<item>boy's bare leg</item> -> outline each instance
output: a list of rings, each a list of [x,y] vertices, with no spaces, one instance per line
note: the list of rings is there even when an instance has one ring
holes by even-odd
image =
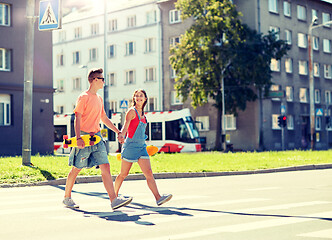
[[[110,166],[107,162],[106,164],[103,164],[99,165],[101,172],[103,183],[106,190],[108,194],[111,201],[113,201],[116,197],[116,195],[114,189],[112,177],[110,171]]]
[[[74,167],[72,167],[72,168],[68,175],[66,182],[65,194],[65,198],[70,197],[71,197],[71,193],[77,176],[81,170],[81,169]]]
[[[114,184],[115,186],[115,192],[116,196],[118,196],[119,190],[124,180],[128,175],[132,165],[132,163],[122,160],[121,165],[121,171],[119,175],[117,177]]]

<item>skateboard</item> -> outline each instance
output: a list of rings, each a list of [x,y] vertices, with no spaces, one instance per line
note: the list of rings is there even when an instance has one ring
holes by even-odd
[[[89,135],[85,135],[81,136],[85,144],[85,148],[87,146],[92,146],[100,142],[101,141],[101,137],[92,133]],[[73,147],[77,147],[77,141],[76,137],[68,138],[68,135],[64,135],[63,137],[64,141],[63,142],[63,146],[64,148]]]
[[[159,150],[158,147],[152,145],[148,145],[146,148],[149,156],[151,156],[155,155],[158,151]],[[119,153],[116,155],[116,159],[119,161],[121,161],[121,153]]]

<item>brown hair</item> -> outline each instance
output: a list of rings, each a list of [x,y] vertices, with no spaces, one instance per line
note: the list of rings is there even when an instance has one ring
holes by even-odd
[[[145,90],[143,89],[136,89],[133,94],[132,99],[132,106],[135,106],[136,105],[135,98],[136,93],[141,92],[143,93],[146,99],[144,103],[143,102],[142,111],[144,114],[144,108],[147,103],[147,95]]]
[[[91,68],[88,74],[88,81],[91,83],[93,80],[98,74],[102,74],[103,73],[103,69],[101,68],[98,69],[96,68],[92,69]]]

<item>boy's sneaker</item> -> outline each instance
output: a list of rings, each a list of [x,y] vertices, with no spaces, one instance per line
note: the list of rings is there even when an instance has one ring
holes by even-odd
[[[71,197],[66,197],[68,198],[64,198],[63,203],[66,207],[71,208],[79,208],[79,206],[73,201]]]
[[[114,210],[127,205],[134,199],[131,197],[126,197],[128,198],[122,197],[118,197],[114,199],[111,204],[112,209]]]
[[[173,194],[164,194],[166,195],[162,195],[160,199],[157,201],[157,205],[159,206],[169,201],[170,199],[171,201],[172,195]]]

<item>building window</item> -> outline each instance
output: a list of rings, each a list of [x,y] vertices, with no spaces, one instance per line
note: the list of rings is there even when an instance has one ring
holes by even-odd
[[[171,94],[171,105],[179,105],[183,104],[183,101],[182,96],[177,96],[177,95],[176,91],[172,91]]]
[[[127,42],[126,45],[126,56],[133,55],[134,55],[134,42]]]
[[[81,90],[81,78],[77,77],[76,77],[74,78],[73,79],[73,90],[76,91]]]
[[[225,126],[225,130],[236,130],[236,117],[233,116],[235,115],[225,115],[224,119],[225,123],[224,122]]]
[[[299,99],[301,103],[308,103],[308,89],[306,88],[300,88],[299,95]]]
[[[112,73],[109,73],[108,77],[109,81],[109,85],[111,86],[115,86],[116,84],[116,75],[113,71]]]
[[[174,46],[179,43],[180,43],[180,37],[178,36],[174,37],[171,37],[170,40],[170,46]]]
[[[157,21],[157,15],[156,10],[151,10],[153,11],[148,11],[146,14],[146,24],[150,24],[158,22]]]
[[[147,38],[149,39],[145,39],[145,53],[154,52],[155,50],[155,38]]]
[[[11,24],[10,7],[12,6],[8,5],[10,4],[0,3],[0,26],[10,26]]]
[[[114,58],[116,53],[115,52],[115,45],[113,44],[111,45],[109,45],[108,48],[108,58]]]
[[[110,32],[117,31],[117,19],[113,19],[109,21],[109,30]]]
[[[278,0],[269,0],[268,4],[269,10],[269,12],[278,13]]]
[[[271,26],[270,25],[269,31],[275,34],[276,40],[279,40],[280,38],[280,28],[279,27]]]
[[[61,80],[57,80],[56,84],[57,92],[64,92],[64,81],[62,78]]]
[[[297,5],[297,17],[300,21],[301,20],[305,21],[307,17],[306,14],[306,7],[299,5]]]
[[[319,38],[314,36],[312,37],[313,39],[312,38],[313,42],[313,50],[314,50],[318,51],[319,49]]]
[[[97,61],[97,48],[91,48],[93,49],[89,49],[89,58],[90,62]]]
[[[181,12],[181,11],[174,9],[175,10],[170,10],[169,13],[169,23],[172,24],[181,22],[181,16],[180,18]]]
[[[61,54],[57,55],[57,66],[64,66],[64,56],[61,52]]]
[[[270,91],[280,91],[281,90],[281,86],[279,85],[273,84],[272,86],[271,84]],[[280,98],[273,98],[270,100],[276,101],[280,101]]]
[[[312,9],[312,20],[311,18],[312,22],[315,16],[318,20],[318,11],[316,9]]]
[[[10,71],[11,69],[11,50],[9,49],[0,48],[0,71]]]
[[[117,111],[117,101],[115,100],[111,101],[110,102],[110,110],[114,113],[118,112]]]
[[[209,116],[197,116],[196,119],[195,124],[196,122],[196,126],[199,131],[208,131],[210,130],[209,123]]]
[[[148,67],[150,68],[145,68],[145,82],[156,81],[156,68],[154,67]]]
[[[74,53],[73,51],[73,64],[79,64],[80,62],[80,52],[79,51],[75,51]]]
[[[316,116],[315,121],[315,130],[320,131],[321,130],[322,122],[322,118],[320,116]]]
[[[78,39],[82,37],[82,28],[80,27],[76,27],[74,30],[74,39]]]
[[[287,129],[290,130],[294,130],[294,117],[291,115],[287,115]]]
[[[279,114],[273,114],[272,117],[272,129],[280,129],[282,128],[278,126],[278,120]]]
[[[292,43],[292,31],[288,30],[285,30],[285,40],[288,45],[291,45]]]
[[[270,65],[271,71],[278,72],[280,72],[280,60],[272,59],[271,58],[271,63]]]
[[[0,94],[0,126],[7,126],[11,125],[11,96],[7,94]]]
[[[324,64],[324,77],[328,79],[332,79],[332,69],[331,67],[332,65],[326,64]]]
[[[300,33],[298,33],[298,47],[303,48],[307,48],[307,39],[306,34]]]
[[[293,102],[294,98],[294,88],[291,86],[286,86],[286,101],[289,102]]]
[[[125,85],[134,84],[135,82],[135,70],[127,70],[126,73],[126,80]]]
[[[315,77],[319,77],[320,75],[320,67],[319,63],[315,62],[313,64],[313,69],[314,75]]]
[[[288,17],[291,17],[291,3],[286,1],[285,0],[283,4],[284,10],[283,8],[284,12],[284,15]]]
[[[288,73],[292,73],[293,71],[293,62],[291,58],[286,58],[285,61],[285,71]]]
[[[320,90],[319,89],[315,89],[314,96],[314,100],[316,104],[319,104],[321,101],[321,97]]]
[[[97,23],[93,24],[91,24],[91,35],[93,36],[98,34],[99,32],[99,24]]]
[[[328,25],[326,25],[324,24],[328,22],[331,21],[330,14],[328,13],[324,13],[323,11],[322,16],[322,25],[323,23],[325,28],[326,27],[330,27],[329,23]]]
[[[332,91],[325,91],[325,102],[327,105],[332,104]]]
[[[64,42],[66,39],[66,32],[63,30],[62,30],[58,32],[58,42]]]
[[[331,40],[327,39],[323,39],[323,52],[326,53],[331,53]]]
[[[130,28],[137,26],[136,25],[136,15],[131,16],[127,17],[127,27]]]
[[[149,97],[151,98],[148,98],[147,106],[147,110],[151,112],[155,111],[158,109],[156,108],[157,102],[157,98],[153,97]]]
[[[170,66],[170,77],[173,79],[177,78],[176,77],[176,70],[172,68],[171,64]]]
[[[301,61],[300,59],[299,64],[299,74],[302,75],[307,75],[308,73],[308,66],[307,61]]]

